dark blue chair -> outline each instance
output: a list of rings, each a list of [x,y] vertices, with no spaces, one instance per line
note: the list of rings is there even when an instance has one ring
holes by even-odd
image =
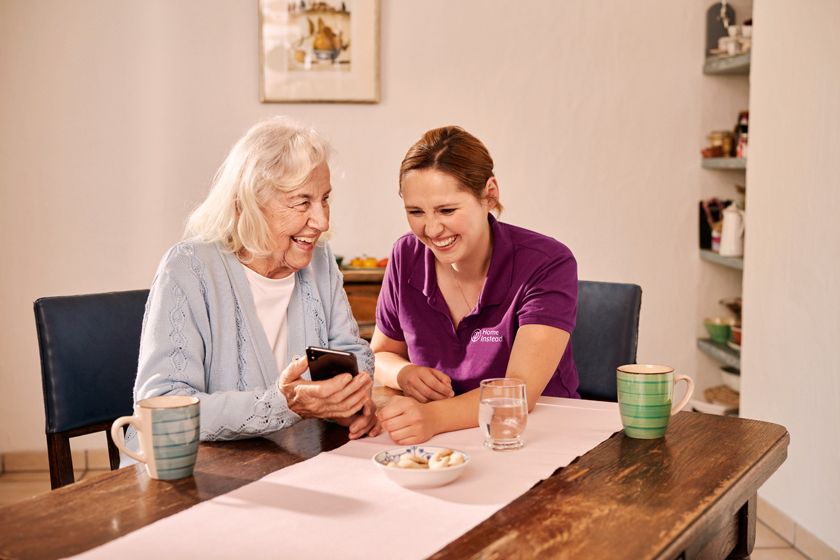
[[[605,282],[579,281],[576,327],[571,336],[573,353],[580,380],[578,392],[585,399],[617,402],[616,375],[616,366],[635,363],[638,340],[638,330],[642,290],[639,285]]]
[[[118,450],[111,439],[110,426],[117,417],[133,414],[133,388],[137,370],[141,330],[149,290],[41,298],[34,302],[34,308],[40,353],[51,485],[53,489],[75,482],[69,438],[101,431],[106,433],[111,470],[118,468],[120,459]]]

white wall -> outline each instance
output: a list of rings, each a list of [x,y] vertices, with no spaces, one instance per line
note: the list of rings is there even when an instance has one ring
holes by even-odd
[[[829,0],[787,3],[758,0],[755,7],[755,47],[751,79],[750,154],[748,175],[742,366],[742,415],[776,422],[787,427],[792,437],[787,461],[761,491],[761,496],[836,550],[840,550],[840,396],[840,370],[836,351],[840,333],[840,226],[840,57],[840,35],[836,32],[840,19],[840,2]]]

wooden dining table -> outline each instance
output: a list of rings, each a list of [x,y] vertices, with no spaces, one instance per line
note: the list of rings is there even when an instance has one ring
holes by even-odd
[[[754,547],[757,490],[785,460],[790,436],[784,427],[767,422],[682,411],[673,417],[665,438],[650,440],[630,439],[620,431],[541,482],[490,517],[438,551],[431,558],[629,558],[747,558]],[[166,517],[255,481],[270,473],[335,448],[347,441],[346,428],[311,418],[268,437],[200,444],[194,476],[171,482],[151,480],[141,464],[108,472],[0,509],[0,558],[59,558],[86,551]]]

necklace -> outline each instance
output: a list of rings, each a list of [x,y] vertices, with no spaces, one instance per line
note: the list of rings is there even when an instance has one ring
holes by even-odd
[[[457,272],[454,267],[450,265],[450,269],[457,288],[465,304],[466,308],[466,314],[469,314],[476,305],[470,305],[468,298],[466,296],[464,291],[458,278]]]

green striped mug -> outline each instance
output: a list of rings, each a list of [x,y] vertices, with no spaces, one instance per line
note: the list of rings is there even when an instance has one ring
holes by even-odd
[[[146,465],[146,470],[151,478],[162,480],[174,480],[192,475],[198,450],[200,427],[200,417],[199,398],[191,396],[160,396],[141,400],[136,403],[134,416],[119,417],[112,425],[111,434],[114,442],[121,451]],[[126,448],[122,427],[130,423],[138,433],[140,448],[139,452]]]
[[[617,367],[617,387],[619,407],[625,434],[629,437],[640,439],[656,439],[664,436],[671,416],[677,413],[687,404],[693,393],[694,383],[690,377],[683,375],[675,375],[672,367],[660,365],[638,364],[629,364]],[[676,406],[671,405],[675,383],[685,381],[688,386],[685,396]]]

